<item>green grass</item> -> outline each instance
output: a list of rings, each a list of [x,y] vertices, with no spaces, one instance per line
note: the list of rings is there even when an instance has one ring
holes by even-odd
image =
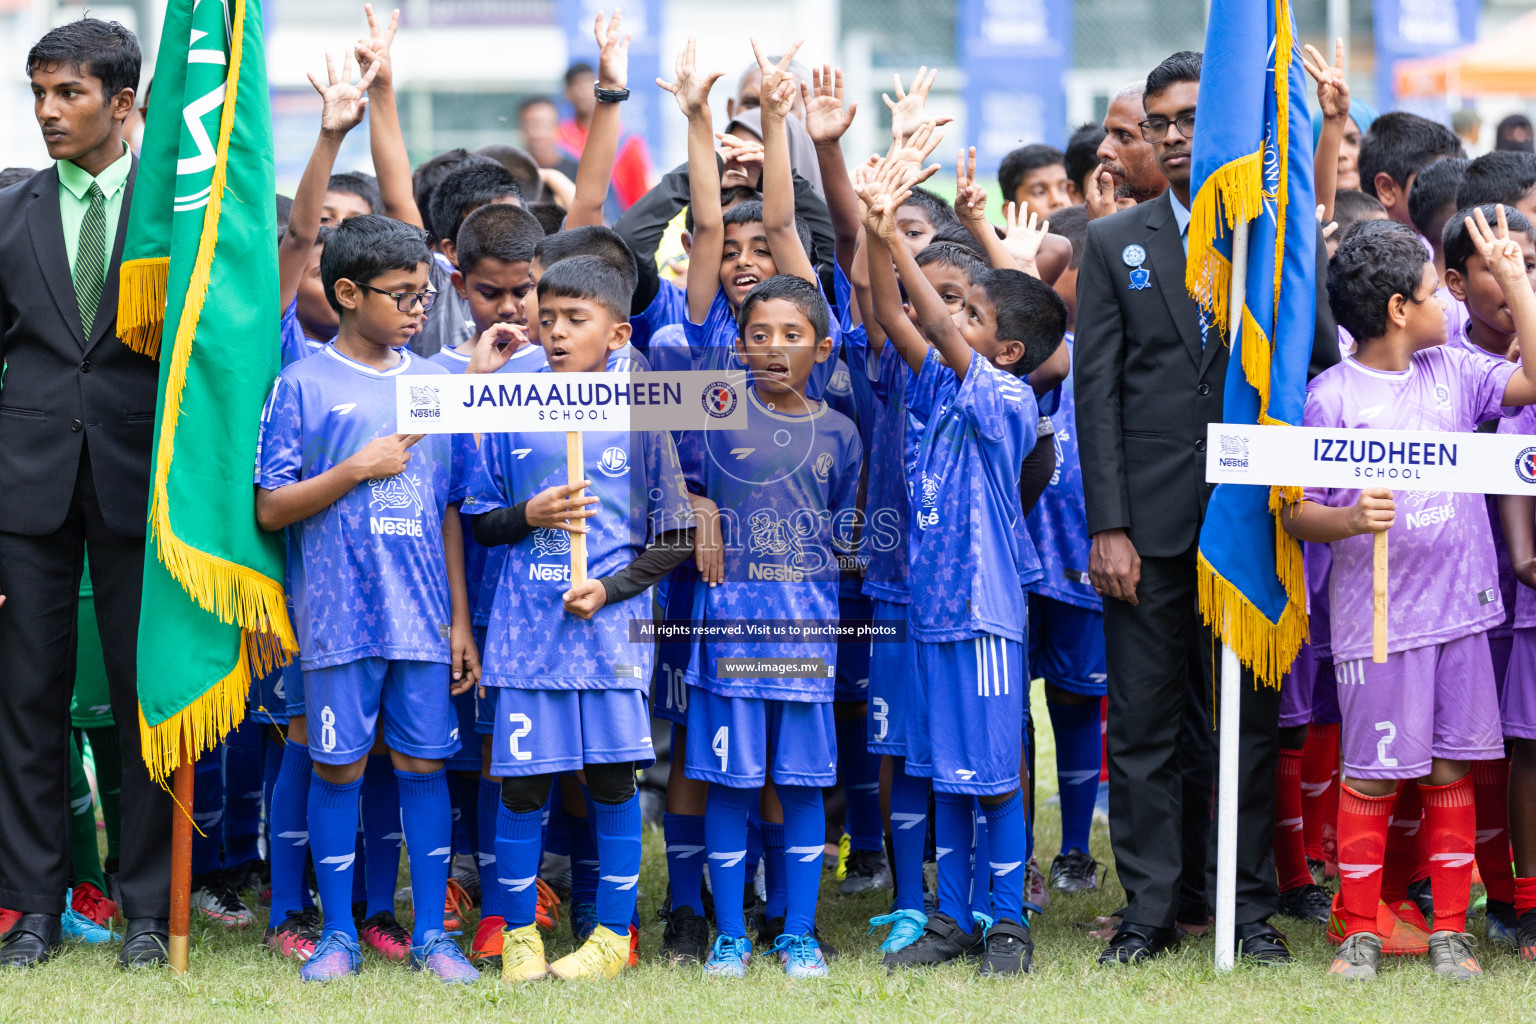
[[[1181,952],[1139,969],[1103,970],[1093,963],[1099,947],[1078,924],[1115,909],[1123,897],[1113,878],[1098,894],[1056,899],[1035,925],[1035,974],[1019,980],[983,981],[961,966],[888,977],[880,967],[875,938],[865,937],[865,919],[886,909],[883,897],[838,898],[829,874],[820,911],[821,926],[843,955],[825,981],[789,982],[766,957],[755,962],[746,981],[702,983],[696,970],[675,970],[656,963],[661,928],[652,915],[666,888],[660,835],[648,834],[642,878],[642,967],[612,982],[565,986],[550,981],[509,989],[490,977],[467,989],[451,989],[369,955],[362,977],[324,987],[300,985],[295,965],[268,954],[258,943],[259,932],[236,933],[195,925],[190,975],[126,974],[115,967],[116,947],[73,947],[42,968],[0,979],[0,1021],[53,1022],[183,1021],[204,1024],[244,1021],[411,1024],[480,1020],[543,1024],[570,1021],[658,1021],[670,1024],[714,1024],[727,1021],[795,1022],[872,1021],[1136,1021],[1351,1024],[1355,1022],[1434,1022],[1501,1021],[1527,1018],[1536,996],[1536,972],[1509,953],[1482,951],[1488,979],[1457,987],[1433,977],[1423,959],[1387,963],[1375,985],[1348,987],[1324,975],[1330,948],[1317,927],[1278,921],[1292,939],[1298,963],[1284,968],[1241,968],[1226,977],[1215,974],[1210,939],[1187,942]],[[1042,863],[1055,854],[1059,827],[1054,810],[1043,803],[1055,787],[1049,726],[1037,684],[1034,701],[1041,742],[1038,841]],[[552,958],[571,947],[565,922],[549,947]],[[1109,860],[1107,833],[1094,829],[1094,854]]]

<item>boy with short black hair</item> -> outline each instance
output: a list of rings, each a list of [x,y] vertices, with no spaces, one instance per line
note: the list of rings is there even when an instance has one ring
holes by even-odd
[[[1334,222],[1338,226],[1327,238],[1330,258],[1336,252],[1339,245],[1355,226],[1360,222],[1390,219],[1379,200],[1358,190],[1343,189],[1336,192],[1334,208]]]
[[[322,208],[322,226],[334,227],[352,217],[382,212],[383,203],[378,181],[373,175],[361,172],[341,172],[332,174],[329,178]]]
[[[1388,830],[1401,781],[1418,779],[1435,909],[1428,951],[1435,973],[1457,980],[1482,975],[1465,923],[1477,829],[1469,762],[1499,759],[1503,746],[1487,631],[1503,619],[1494,549],[1480,497],[1453,493],[1446,505],[1436,492],[1403,492],[1415,514],[1399,529],[1394,495],[1384,487],[1359,489],[1307,488],[1304,500],[1282,513],[1282,526],[1300,540],[1331,545],[1330,617],[1333,658],[1338,667],[1345,777],[1339,813],[1340,911],[1346,935],[1329,972],[1350,979],[1374,979],[1383,939],[1376,931]],[[1445,343],[1445,315],[1435,294],[1438,278],[1416,234],[1399,224],[1361,226],[1342,245],[1329,266],[1328,289],[1332,312],[1357,340],[1356,353],[1310,382],[1303,424],[1314,427],[1465,431],[1536,401],[1536,368],[1486,358]],[[1468,229],[1508,303],[1519,335],[1536,336],[1536,306],[1521,245],[1510,236],[1502,208],[1495,233],[1480,209]],[[1371,535],[1392,531],[1391,573],[1414,584],[1397,586],[1388,626],[1388,661],[1378,665],[1371,660]]]
[[[1358,160],[1361,190],[1379,200],[1392,220],[1411,225],[1408,197],[1416,176],[1433,162],[1448,157],[1465,158],[1466,154],[1458,137],[1445,126],[1406,111],[1390,111],[1375,120],[1361,142]]]
[[[1504,150],[1487,153],[1471,161],[1456,196],[1456,209],[1462,209],[1484,205],[1503,204],[1520,212],[1529,219],[1536,216],[1536,154]]]
[[[951,205],[931,191],[915,185],[911,194],[898,212],[897,224],[902,236],[915,255],[934,241],[937,232],[961,226]]]
[[[1447,223],[1460,207],[1457,203],[1457,192],[1466,175],[1470,161],[1463,158],[1446,158],[1429,165],[1417,176],[1409,196],[1410,223],[1429,244],[1433,253],[1437,271],[1443,278],[1444,268],[1441,242]]]
[[[1013,150],[1004,157],[998,169],[998,180],[1003,203],[1016,202],[1021,212],[1027,210],[1035,214],[1039,220],[1046,220],[1057,210],[1073,203],[1069,190],[1070,181],[1062,151],[1046,144],[1031,144]]]
[[[321,258],[322,281],[342,326],[334,343],[283,370],[263,412],[256,478],[257,521],[268,531],[295,525],[289,585],[295,593],[311,757],[316,767],[309,794],[309,837],[325,916],[323,937],[301,971],[303,980],[326,981],[360,972],[362,959],[350,910],[362,772],[380,727],[396,769],[403,830],[410,857],[415,921],[410,963],[448,982],[472,983],[478,974],[442,927],[452,828],[443,760],[459,748],[449,693],[471,688],[480,674],[466,589],[457,505],[463,482],[452,479],[451,438],[394,433],[395,377],[406,372],[445,372],[411,355],[405,348],[433,303],[427,277],[430,254],[421,229],[375,215],[362,215],[337,227]]]

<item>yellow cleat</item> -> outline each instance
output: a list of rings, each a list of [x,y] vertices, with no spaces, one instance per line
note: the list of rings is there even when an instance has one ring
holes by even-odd
[[[591,978],[613,978],[629,963],[630,939],[628,933],[619,933],[599,924],[581,947],[547,967],[550,974],[563,980],[573,980]]]
[[[530,924],[516,929],[505,929],[502,934],[502,981],[509,983],[532,981],[546,977],[550,970],[545,958],[543,941],[536,924]]]

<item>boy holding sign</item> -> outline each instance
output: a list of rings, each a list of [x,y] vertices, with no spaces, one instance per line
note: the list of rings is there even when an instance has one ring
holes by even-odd
[[[1435,973],[1464,980],[1482,974],[1465,927],[1476,827],[1469,762],[1502,757],[1498,704],[1486,631],[1503,619],[1493,545],[1486,514],[1477,495],[1405,492],[1406,514],[1400,524],[1392,491],[1371,486],[1361,490],[1313,488],[1281,518],[1286,531],[1303,541],[1330,543],[1333,556],[1331,594],[1333,655],[1338,668],[1345,778],[1339,814],[1338,843],[1345,939],[1329,972],[1351,979],[1374,978],[1382,941],[1375,931],[1387,834],[1402,779],[1417,779],[1428,839],[1435,913],[1429,945]],[[1489,360],[1447,345],[1445,311],[1437,296],[1438,276],[1416,234],[1401,225],[1363,225],[1344,242],[1330,264],[1328,290],[1334,316],[1357,340],[1356,353],[1309,384],[1305,426],[1469,432],[1507,408],[1536,403],[1536,367]],[[1502,289],[1520,338],[1536,337],[1536,305],[1520,244],[1511,238],[1502,206],[1495,233],[1481,209],[1466,221],[1478,253]],[[1385,664],[1371,661],[1372,533],[1393,533],[1391,568],[1395,601]]]

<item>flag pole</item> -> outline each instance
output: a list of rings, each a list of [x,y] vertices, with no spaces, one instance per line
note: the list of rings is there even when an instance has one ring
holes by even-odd
[[[177,808],[172,820],[170,901],[168,960],[172,972],[185,975],[189,965],[189,941],[192,835],[192,811],[194,795],[194,760],[183,742],[180,762],[173,774],[173,793]]]
[[[1229,642],[1222,645],[1219,715],[1219,751],[1217,809],[1217,857],[1215,923],[1215,966],[1218,971],[1231,971],[1235,961],[1235,886],[1237,847],[1241,666],[1236,652]],[[1249,222],[1243,221],[1235,226],[1233,234],[1231,287],[1228,308],[1231,358],[1238,358],[1243,308],[1246,300],[1246,275],[1248,256]],[[1226,636],[1231,637],[1231,618],[1225,624]]]

